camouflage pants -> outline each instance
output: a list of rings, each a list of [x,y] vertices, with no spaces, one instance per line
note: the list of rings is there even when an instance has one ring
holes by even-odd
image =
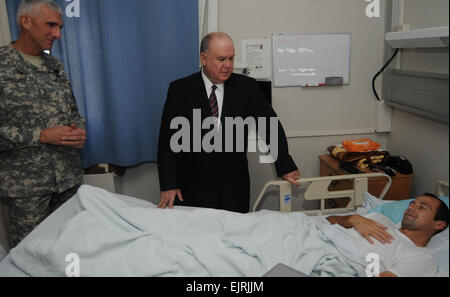
[[[75,195],[80,185],[78,185],[62,193],[55,193],[41,197],[15,198],[7,198],[2,201],[7,205],[9,231],[11,239],[11,249],[16,246],[39,224],[54,211],[58,208],[73,196]]]

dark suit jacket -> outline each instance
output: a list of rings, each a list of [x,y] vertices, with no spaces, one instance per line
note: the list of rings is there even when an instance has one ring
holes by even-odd
[[[193,135],[193,109],[200,109],[202,121],[212,115],[201,72],[199,72],[188,77],[172,82],[169,89],[163,115],[159,138],[158,157],[158,168],[161,191],[181,189],[184,202],[177,205],[193,206],[224,209],[244,213],[249,211],[250,185],[247,156],[247,152],[218,152],[208,153],[204,151],[198,152],[193,152],[193,142],[191,137],[190,142],[191,152],[174,153],[170,147],[171,138],[179,130],[170,130],[170,123],[176,117],[186,117],[190,123],[191,135]],[[244,119],[251,117],[260,118],[278,117],[260,91],[255,80],[242,75],[233,74],[225,84],[225,94],[222,112],[222,126],[225,130],[225,117],[235,118],[240,117]],[[277,173],[280,177],[287,173],[297,170],[296,166],[288,152],[288,148],[285,133],[279,122],[278,135],[278,159],[275,163]],[[202,139],[211,130],[202,130]],[[244,141],[247,149],[247,136]]]

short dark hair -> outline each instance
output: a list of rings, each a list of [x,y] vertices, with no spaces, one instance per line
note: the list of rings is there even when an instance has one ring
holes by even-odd
[[[426,193],[422,196],[426,196],[431,197],[437,199],[440,203],[436,211],[434,219],[436,221],[442,221],[446,222],[446,228],[444,228],[441,230],[437,231],[434,235],[435,235],[443,231],[448,227],[449,221],[449,209],[447,205],[437,196],[433,194],[429,193]]]

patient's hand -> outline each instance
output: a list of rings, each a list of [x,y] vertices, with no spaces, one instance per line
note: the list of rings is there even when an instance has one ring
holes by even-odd
[[[356,229],[358,233],[369,241],[369,243],[374,244],[374,241],[370,238],[372,237],[379,241],[380,243],[385,244],[390,244],[394,240],[393,236],[386,232],[387,227],[373,220],[363,217],[359,215],[352,215],[350,219],[352,227]]]
[[[290,173],[283,175],[282,178],[283,179],[289,182],[293,185],[297,187],[301,186],[300,185],[297,181],[300,177],[300,173],[299,170],[297,170]]]
[[[180,201],[184,201],[182,197],[181,191],[178,189],[176,190],[172,190],[161,192],[160,199],[160,201],[158,205],[158,208],[165,209],[168,205],[169,209],[172,209],[173,208],[174,202],[177,196],[179,196],[178,197]]]

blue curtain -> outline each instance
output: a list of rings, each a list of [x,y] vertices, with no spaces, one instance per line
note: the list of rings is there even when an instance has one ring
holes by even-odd
[[[198,71],[199,59],[198,30],[198,0],[79,0],[79,17],[69,18],[66,9],[74,1],[56,0],[62,7],[64,24],[61,40],[56,42],[51,53],[64,62],[81,113],[87,120],[88,141],[82,152],[84,168],[100,163],[108,163],[124,166],[133,166],[141,163],[156,161],[158,136],[163,107],[170,82],[174,80]],[[13,41],[18,37],[18,29],[14,18],[21,0],[6,0]]]

